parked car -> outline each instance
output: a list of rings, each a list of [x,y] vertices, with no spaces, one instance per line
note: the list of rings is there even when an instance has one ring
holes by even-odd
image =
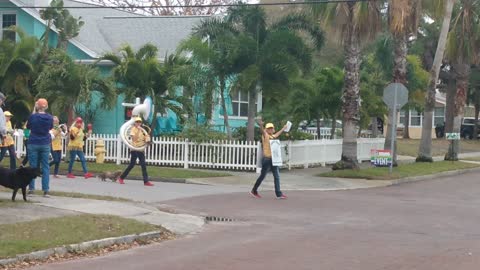
[[[466,117],[462,119],[462,122],[460,132],[460,136],[463,138],[468,139],[472,139],[474,138],[474,134],[475,118],[471,117]],[[476,136],[477,138],[478,136],[478,130]],[[476,123],[480,123],[480,120],[479,122]]]

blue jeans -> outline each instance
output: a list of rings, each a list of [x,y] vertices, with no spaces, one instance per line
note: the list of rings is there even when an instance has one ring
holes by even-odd
[[[261,173],[256,182],[252,190],[255,194],[260,186],[269,170],[271,170],[274,177],[275,194],[278,197],[282,196],[282,193],[280,189],[280,185],[279,168],[278,166],[273,166],[272,163],[272,159],[270,158],[265,158],[265,156],[262,160],[262,168]]]
[[[50,166],[55,165],[54,168],[54,175],[58,175],[60,160],[61,162],[61,150],[54,151],[52,150],[51,154],[52,152],[53,161],[49,164]]]
[[[0,154],[0,163],[3,159],[8,149],[10,161],[10,169],[16,169],[16,159],[15,146],[13,145],[12,145],[5,147],[1,147]]]
[[[87,173],[86,161],[84,155],[83,151],[75,150],[70,150],[70,157],[68,169],[68,173],[71,173],[72,171],[73,164],[77,155],[78,155],[79,158],[81,162],[82,168],[84,173]]]
[[[40,165],[42,172],[42,189],[45,193],[49,191],[49,156],[51,147],[50,144],[46,145],[42,145],[28,144],[27,147],[29,162],[31,167],[36,168]],[[35,179],[33,179],[29,186],[29,190],[35,190]]]

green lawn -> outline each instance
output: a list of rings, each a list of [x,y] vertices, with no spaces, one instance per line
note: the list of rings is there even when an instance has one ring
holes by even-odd
[[[433,174],[448,171],[480,167],[480,164],[474,164],[461,162],[439,161],[441,162],[425,163],[417,163],[401,164],[397,167],[393,168],[393,172],[390,176],[388,167],[374,167],[357,170],[339,170],[320,174],[317,176],[326,177],[357,178],[375,180],[388,180],[409,177]]]
[[[134,234],[151,231],[164,231],[166,235],[172,233],[161,227],[139,222],[134,220],[119,217],[104,215],[78,215],[56,218],[50,218],[27,222],[12,224],[4,224],[0,225],[0,258],[4,258],[13,257],[18,254],[22,254],[69,244],[74,244],[92,240]]]
[[[225,172],[212,171],[177,168],[153,166],[147,166],[147,172],[152,179],[159,178],[172,179],[200,178],[215,177],[230,176],[230,174]],[[123,171],[127,166],[128,164],[117,165],[113,163],[108,163],[100,164],[93,162],[87,162],[87,167],[90,172],[95,174],[106,171],[115,171],[119,170]],[[142,175],[140,166],[138,165],[131,170],[129,177],[141,177]],[[75,161],[73,169],[73,173],[82,173],[81,162]],[[60,165],[60,174],[66,174],[68,167],[68,163],[62,161]],[[5,158],[0,164],[4,166],[9,166],[9,159]],[[53,167],[51,170],[53,174]]]
[[[417,157],[420,141],[421,140],[410,139],[398,139],[397,144],[398,154],[403,155]],[[432,139],[432,156],[442,156],[446,154],[448,150],[449,141],[442,139]],[[460,147],[460,153],[476,152],[480,152],[480,141],[476,140],[461,140]]]

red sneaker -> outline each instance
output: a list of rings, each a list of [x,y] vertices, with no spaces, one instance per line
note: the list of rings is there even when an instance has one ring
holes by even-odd
[[[123,179],[119,178],[118,181],[119,184],[125,184]]]
[[[154,184],[149,181],[148,181],[144,183],[144,186],[154,186]]]
[[[90,178],[94,176],[92,173],[87,172],[87,173],[84,174],[85,179],[86,179]]]
[[[282,194],[281,196],[277,197],[277,199],[287,199],[288,197],[286,195]]]
[[[75,175],[71,173],[68,173],[67,176],[67,178],[75,178]]]
[[[259,192],[256,192],[250,191],[250,195],[256,198],[260,199],[262,197],[257,193]]]

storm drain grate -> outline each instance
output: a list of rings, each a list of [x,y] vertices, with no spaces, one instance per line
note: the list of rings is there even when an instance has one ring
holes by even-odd
[[[208,222],[235,222],[236,220],[232,218],[225,217],[211,216],[206,216],[205,219]]]

